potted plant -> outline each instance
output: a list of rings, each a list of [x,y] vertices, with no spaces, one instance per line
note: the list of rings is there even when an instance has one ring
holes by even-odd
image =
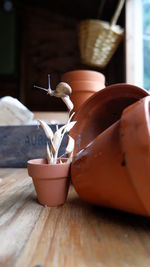
[[[29,176],[32,177],[35,188],[37,194],[38,200],[42,205],[53,206],[58,206],[64,204],[66,199],[69,185],[69,173],[74,147],[74,139],[68,135],[68,141],[66,147],[65,153],[58,157],[58,153],[63,140],[64,135],[68,133],[75,124],[75,121],[71,121],[74,114],[73,112],[69,117],[67,123],[59,128],[56,124],[56,130],[54,134],[49,125],[43,120],[39,120],[40,125],[44,131],[49,141],[46,148],[46,159],[35,159],[29,160],[27,164]],[[34,86],[38,88],[47,91],[48,94],[52,96],[59,97],[64,101],[70,112],[73,108],[73,105],[71,101],[69,96],[71,92],[71,89],[69,85],[65,83],[61,83],[57,85],[56,90],[52,90],[50,86],[50,76],[48,76],[48,89],[36,86]]]

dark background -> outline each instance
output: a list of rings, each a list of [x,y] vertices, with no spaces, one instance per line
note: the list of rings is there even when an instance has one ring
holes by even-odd
[[[106,75],[106,84],[125,82],[125,41],[122,42],[110,62],[105,69],[90,67],[82,64],[80,57],[79,47],[78,28],[79,22],[84,19],[90,18],[97,19],[98,17],[103,20],[110,21],[118,2],[117,0],[81,0],[72,1],[66,0],[57,0],[53,1],[47,0],[23,1],[15,0],[6,1],[0,1],[0,32],[1,36],[0,49],[0,97],[8,95],[16,97],[32,111],[65,110],[65,106],[60,99],[50,98],[43,92],[33,88],[33,84],[41,85],[47,88],[47,74],[51,73],[51,84],[53,88],[60,82],[61,76],[66,71],[78,69],[88,69],[100,71]],[[124,8],[118,21],[119,26],[125,27],[125,8]]]

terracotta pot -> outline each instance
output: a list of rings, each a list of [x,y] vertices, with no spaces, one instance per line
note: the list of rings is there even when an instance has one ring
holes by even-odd
[[[104,88],[105,86],[105,79],[104,75],[96,71],[78,70],[79,71],[74,71],[66,73],[62,76],[62,81],[66,82],[70,85],[72,89],[72,93],[70,97],[74,105],[74,112],[77,112],[82,104],[90,97],[96,92]]]
[[[148,95],[148,92],[143,89],[137,87],[132,85],[124,84],[115,84],[110,86],[109,86],[95,94],[87,100],[76,114],[74,118],[77,122],[73,128],[70,133],[75,140],[76,140],[74,153],[76,154],[79,151],[84,148],[102,132],[110,126],[115,122],[120,119],[122,111],[128,106],[132,104],[142,98]]]
[[[98,135],[96,139],[87,146],[84,150],[77,154],[72,164],[71,173],[73,184],[80,197],[85,200],[92,203],[118,209],[143,215],[150,215],[150,196],[149,192],[150,182],[150,125],[149,121],[150,105],[150,97],[147,97],[126,108],[123,112],[121,119],[114,123],[104,131]]]
[[[62,76],[62,80],[67,82],[68,83],[72,81],[97,81],[103,84],[105,84],[105,76],[101,73],[97,71],[87,70],[73,70],[75,71],[70,71],[63,74]]]
[[[69,82],[69,86],[70,85],[72,89],[72,93],[70,97],[74,105],[74,107],[73,112],[77,112],[83,103],[95,93],[100,90],[104,88],[106,86],[103,84],[98,82],[86,81],[72,81],[74,82]]]
[[[121,122],[121,141],[122,149],[125,160],[126,165],[131,177],[132,183],[146,210],[150,216],[150,195],[149,191],[150,185],[150,98],[149,96],[139,101],[133,105],[124,110],[122,115]]]
[[[64,204],[65,201],[67,196],[69,184],[69,177],[68,179],[69,173],[70,163],[56,164],[47,164],[45,159],[32,159],[34,160],[29,160],[27,164],[29,176],[31,176],[32,177],[35,188],[37,194],[38,200],[42,205],[53,206],[58,206]]]

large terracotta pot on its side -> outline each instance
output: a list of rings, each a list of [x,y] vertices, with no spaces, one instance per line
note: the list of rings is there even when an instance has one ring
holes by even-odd
[[[101,133],[115,122],[120,119],[122,113],[125,108],[130,105],[142,98],[150,94],[146,91],[136,86],[127,84],[114,84],[103,89],[95,94],[86,101],[75,115],[74,120],[78,121],[73,128],[70,133],[75,140],[76,141],[75,146],[75,154],[88,145],[92,141]]]
[[[64,74],[63,74],[61,79],[63,82],[67,82],[70,85],[72,89],[72,93],[70,96],[71,99],[74,105],[74,112],[77,112],[83,103],[90,97],[95,93],[104,88],[105,86],[105,76],[101,73],[96,71],[82,70],[78,70],[74,71],[71,71]]]
[[[54,164],[47,164],[46,160],[44,159],[32,159],[34,160],[29,160],[27,164],[28,170],[28,175],[32,177],[34,185],[37,195],[39,203],[43,205],[52,206],[58,206],[64,204],[66,200],[69,186],[69,175],[70,163]]]
[[[149,96],[124,109],[121,119],[114,123],[100,134],[83,150],[77,154],[72,164],[71,173],[73,184],[77,192],[81,198],[91,203],[97,204],[143,215],[150,216],[150,196],[149,192],[150,184],[150,98]]]
[[[124,110],[121,119],[121,145],[125,160],[126,165],[131,177],[132,183],[146,210],[149,216],[150,214],[150,190],[149,192],[150,184],[150,96],[139,101],[133,105]]]

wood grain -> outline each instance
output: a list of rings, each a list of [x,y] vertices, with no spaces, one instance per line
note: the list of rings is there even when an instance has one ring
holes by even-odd
[[[72,186],[70,187],[68,201],[64,206],[53,208],[43,207],[37,203],[31,178],[28,175],[26,169],[0,169],[0,262],[0,266],[11,267],[33,267],[37,266],[48,267],[78,267],[90,266],[103,267],[150,267],[150,222],[149,218],[131,215],[113,210],[96,207],[86,203],[78,198]]]

